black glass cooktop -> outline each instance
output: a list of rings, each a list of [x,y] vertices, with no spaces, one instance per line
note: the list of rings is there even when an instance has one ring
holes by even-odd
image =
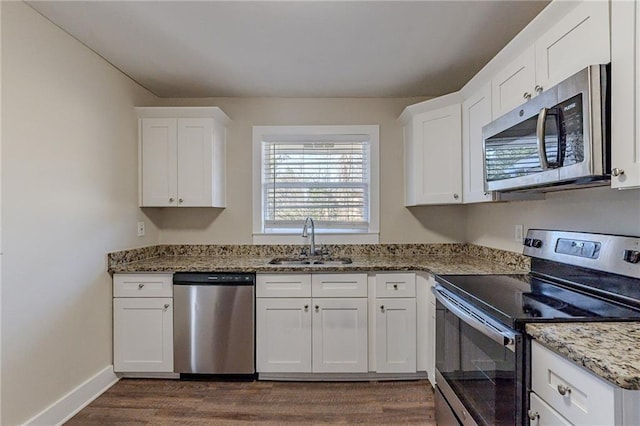
[[[640,301],[634,298],[635,294],[623,294],[618,297],[608,289],[599,293],[597,288],[592,292],[586,292],[587,285],[579,282],[575,285],[550,281],[542,277],[527,274],[525,275],[438,275],[436,281],[457,295],[511,328],[521,330],[527,322],[597,321],[627,320],[640,319]]]

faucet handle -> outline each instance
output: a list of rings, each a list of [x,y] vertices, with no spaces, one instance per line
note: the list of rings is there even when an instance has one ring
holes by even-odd
[[[299,256],[302,257],[308,257],[307,247],[302,246],[301,249]]]
[[[320,250],[321,256],[329,256],[329,251],[326,245],[322,245]]]

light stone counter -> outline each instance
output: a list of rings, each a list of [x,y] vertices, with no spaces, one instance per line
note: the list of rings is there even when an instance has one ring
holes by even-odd
[[[619,387],[630,390],[640,390],[640,322],[585,322],[583,323],[543,323],[526,325],[526,332],[537,341],[557,353],[582,366]]]

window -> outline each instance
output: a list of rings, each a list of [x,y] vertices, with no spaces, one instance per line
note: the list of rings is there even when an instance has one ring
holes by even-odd
[[[269,242],[300,243],[300,233],[306,216],[313,218],[319,242],[329,243],[348,242],[377,242],[378,220],[378,126],[253,126],[254,150],[254,207],[254,242],[263,243]]]

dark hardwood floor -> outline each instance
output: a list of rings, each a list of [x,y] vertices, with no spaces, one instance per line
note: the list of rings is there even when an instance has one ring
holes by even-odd
[[[72,418],[66,425],[167,425],[171,424],[190,425],[231,424],[317,424],[328,423],[381,425],[390,424],[435,425],[433,390],[427,381],[369,382],[241,382],[123,379]]]

